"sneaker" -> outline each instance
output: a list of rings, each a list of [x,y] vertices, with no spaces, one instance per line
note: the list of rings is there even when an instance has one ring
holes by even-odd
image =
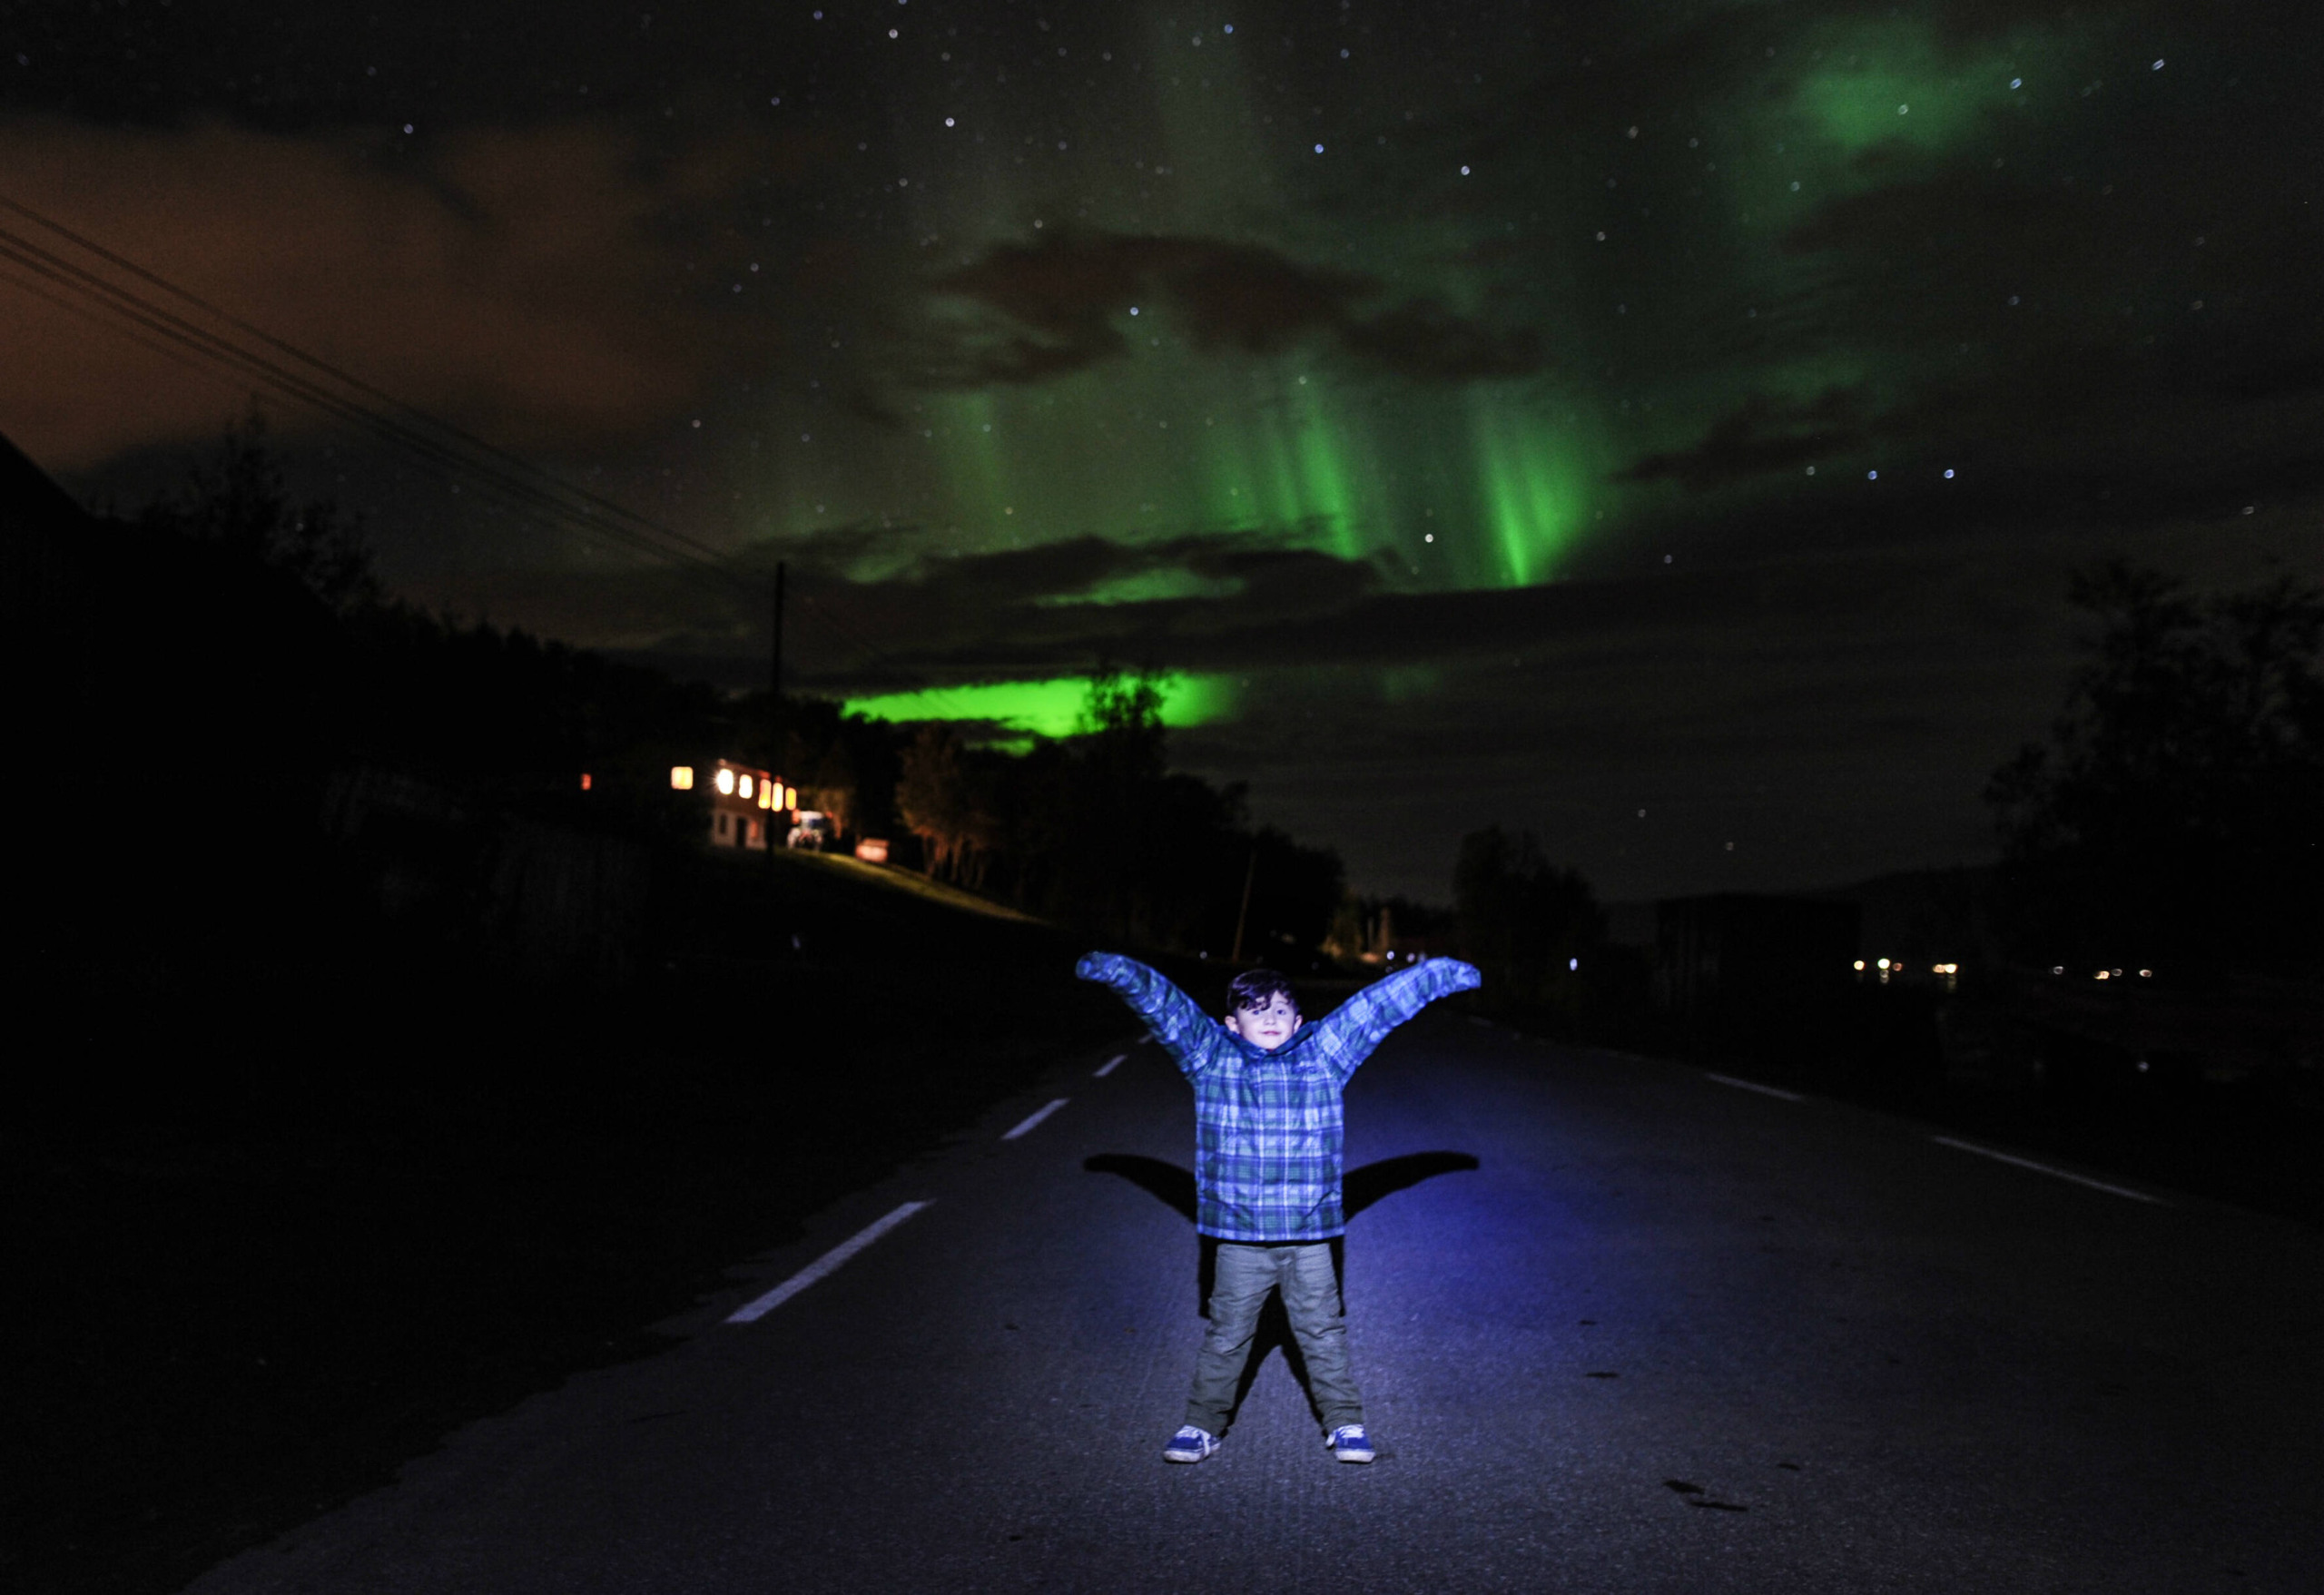
[[[1331,1431],[1325,1437],[1324,1442],[1338,1462],[1350,1463],[1369,1463],[1374,1461],[1376,1453],[1362,1424],[1349,1424]]]
[[[1189,1423],[1177,1432],[1163,1453],[1166,1461],[1180,1463],[1193,1463],[1204,1460],[1219,1448],[1220,1441],[1206,1430]]]

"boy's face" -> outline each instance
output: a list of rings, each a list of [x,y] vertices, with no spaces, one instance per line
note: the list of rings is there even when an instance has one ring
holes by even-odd
[[[1300,1013],[1287,994],[1276,993],[1262,1006],[1245,1006],[1229,1014],[1224,1023],[1229,1031],[1265,1051],[1274,1051],[1288,1040],[1301,1024]]]

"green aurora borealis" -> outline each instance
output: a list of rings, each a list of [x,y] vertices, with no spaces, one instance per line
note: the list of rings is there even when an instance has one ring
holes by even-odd
[[[1690,447],[1747,401],[1800,407],[1840,392],[1863,418],[1894,404],[1926,373],[1907,326],[1869,333],[1807,320],[1800,302],[1832,270],[1788,235],[1832,204],[1935,180],[1966,162],[1999,167],[2035,128],[2073,115],[2094,73],[2119,71],[2121,50],[2098,19],[1962,35],[1925,10],[1886,16],[1706,7],[1684,34],[1631,40],[1633,81],[1681,47],[1709,54],[1683,103],[1611,117],[1564,97],[1590,85],[1544,21],[1509,29],[1519,71],[1545,69],[1562,92],[1529,103],[1516,84],[1403,97],[1387,29],[1362,30],[1319,116],[1300,117],[1297,101],[1324,93],[1256,26],[1194,25],[1148,7],[1142,64],[1117,29],[1081,36],[1077,55],[1100,54],[1105,117],[1073,114],[1076,84],[1058,83],[1059,140],[1008,137],[1034,118],[979,94],[975,73],[896,89],[927,112],[899,129],[881,195],[890,226],[921,241],[935,290],[850,369],[886,423],[831,412],[825,385],[776,397],[738,459],[746,533],[783,545],[830,526],[916,527],[947,557],[1092,536],[1128,544],[1233,531],[1372,565],[1389,585],[1427,590],[1523,587],[1568,575],[1582,550],[1619,551],[1633,527],[1668,516],[1679,497],[1667,482],[1624,479],[1640,461]],[[1167,275],[1078,257],[1108,241],[1190,236],[1267,251],[1300,270],[1358,284],[1327,315],[1296,305],[1271,330],[1264,307],[1190,306]],[[1406,300],[1458,326],[1452,339],[1534,340],[1509,371],[1431,371],[1372,350],[1360,322]],[[945,267],[972,268],[997,250],[1019,251],[1029,284],[1013,299],[952,290]],[[1129,583],[1054,596],[1110,603],[1226,594],[1216,581],[1147,572]],[[1860,477],[1899,451],[1856,442],[1805,463]],[[1042,292],[1072,301],[1047,329],[1009,312]],[[908,566],[892,545],[845,574],[873,580]]]
[[[18,99],[49,167],[130,174],[59,182],[52,202],[132,253],[180,261],[192,284],[715,549],[745,580],[729,591],[468,499],[290,416],[281,435],[309,477],[369,517],[390,581],[412,596],[747,688],[763,679],[771,566],[791,572],[786,681],[886,718],[945,717],[1006,742],[1070,730],[1087,671],[1108,663],[1167,674],[1177,758],[1251,788],[1256,814],[1345,851],[1358,885],[1434,896],[1462,828],[1529,824],[1612,894],[1825,880],[1984,855],[1984,775],[2054,708],[2067,666],[2064,572],[2122,551],[2224,581],[2270,560],[2313,570],[2324,319],[2312,300],[2324,16],[2288,0],[1961,0],[1417,5],[1411,0],[1057,8],[940,0],[576,9],[552,33],[490,15],[419,7],[350,33],[323,14],[251,0],[229,44],[187,6],[138,25],[135,74],[92,71],[126,21],[93,12],[24,45]],[[74,400],[79,332],[57,333],[54,394],[0,424],[92,495],[132,497],[162,450],[207,438],[241,395],[136,375],[140,405]],[[286,287],[287,251],[189,258],[170,221],[263,202],[324,265]],[[340,336],[401,312],[367,351]],[[417,241],[374,273],[379,238]],[[515,344],[479,334],[537,313]]]

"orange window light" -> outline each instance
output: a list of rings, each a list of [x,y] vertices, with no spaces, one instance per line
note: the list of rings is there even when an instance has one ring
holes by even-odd
[[[673,766],[670,773],[670,783],[673,790],[681,791],[691,791],[694,783],[694,772],[692,766]]]

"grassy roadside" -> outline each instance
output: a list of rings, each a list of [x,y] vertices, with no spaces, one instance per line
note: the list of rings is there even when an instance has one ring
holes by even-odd
[[[0,1475],[12,1480],[0,1524],[0,1586],[66,1594],[173,1590],[206,1566],[379,1482],[453,1429],[588,1367],[651,1353],[659,1343],[641,1328],[690,1305],[730,1264],[796,1236],[803,1217],[931,1147],[1063,1056],[1126,1033],[1118,1006],[1069,977],[1078,947],[1047,926],[951,902],[911,881],[862,880],[851,861],[710,860],[678,911],[686,930],[639,985],[616,994],[515,986],[448,963],[379,969],[331,987],[260,975],[197,1011],[96,1029],[54,1061],[80,1085],[0,1128],[0,1205],[19,1310],[0,1333]]]

